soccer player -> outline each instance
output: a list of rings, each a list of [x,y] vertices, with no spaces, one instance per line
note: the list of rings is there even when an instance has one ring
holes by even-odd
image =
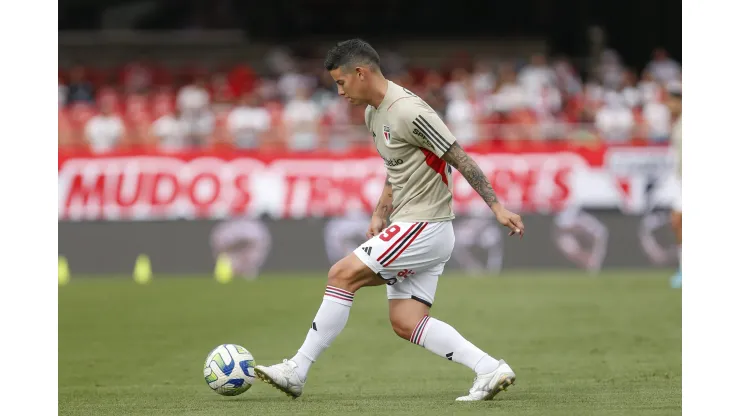
[[[433,109],[411,91],[386,79],[379,68],[379,54],[367,43],[357,38],[336,44],[327,54],[325,66],[338,86],[338,93],[352,104],[366,105],[365,120],[380,155],[385,161],[387,179],[367,232],[368,240],[331,267],[322,303],[313,321],[303,344],[293,358],[271,366],[257,366],[255,370],[259,378],[295,398],[301,395],[311,366],[346,326],[356,292],[362,287],[386,285],[389,302],[389,315],[392,327],[399,336],[444,358],[465,365],[477,374],[468,395],[458,397],[458,401],[486,401],[515,382],[515,373],[505,361],[494,358],[470,342],[448,324],[428,315],[434,300],[438,279],[451,255],[454,243],[452,200],[451,166],[456,168],[485,201],[499,222],[509,228],[509,235],[523,236],[524,225],[520,216],[507,210],[498,200],[487,177],[461,147]],[[390,214],[390,226],[386,221]]]
[[[679,266],[671,281],[671,286],[675,288],[682,288],[681,254],[682,234],[682,205],[681,186],[682,164],[682,96],[681,85],[678,83],[671,83],[666,87],[669,94],[668,105],[672,115],[675,120],[674,123],[671,138],[672,143],[677,159],[677,168],[676,172],[678,185],[678,191],[672,208],[671,220],[674,232],[676,236],[678,247]]]

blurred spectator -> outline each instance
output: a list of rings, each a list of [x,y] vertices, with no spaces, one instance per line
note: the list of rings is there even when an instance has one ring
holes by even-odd
[[[496,81],[491,67],[489,63],[480,59],[475,64],[473,73],[471,77],[472,79],[472,84],[475,94],[475,98],[478,99],[489,96],[493,91]]]
[[[521,109],[527,107],[528,101],[525,89],[521,85],[516,82],[516,74],[513,68],[510,64],[503,64],[500,69],[499,77],[500,81],[489,101],[488,106],[492,111],[504,113]]]
[[[646,69],[642,74],[642,78],[638,86],[640,93],[641,97],[641,101],[644,103],[654,101],[659,99],[660,89],[659,83],[655,81],[655,79],[650,71]]]
[[[297,96],[299,90],[308,88],[311,84],[308,78],[294,69],[290,69],[281,75],[278,80],[277,85],[278,90],[281,96],[284,100],[289,101]]]
[[[583,88],[582,83],[576,71],[571,64],[571,63],[564,58],[558,58],[553,65],[553,69],[555,74],[556,84],[560,91],[568,95],[575,95],[581,93]]]
[[[659,83],[664,84],[674,81],[680,80],[681,76],[681,69],[678,63],[674,60],[670,58],[666,50],[658,47],[653,54],[653,60],[648,64],[647,69],[651,74]]]
[[[602,53],[599,71],[602,83],[606,89],[613,90],[618,90],[623,83],[623,69],[619,55],[614,50],[608,49]]]
[[[227,128],[235,146],[242,149],[257,149],[262,144],[271,125],[271,118],[269,112],[261,105],[259,95],[255,93],[245,94],[240,98],[238,105],[229,113],[227,120]]]
[[[72,69],[69,76],[70,80],[67,91],[67,103],[69,104],[81,102],[88,103],[94,103],[94,89],[92,84],[86,78],[85,69],[79,66]]]
[[[318,106],[308,98],[308,90],[303,87],[299,87],[296,91],[296,96],[285,107],[283,114],[283,121],[286,132],[285,140],[289,149],[302,151],[314,149],[318,147],[318,129],[320,117],[320,112]]]
[[[605,94],[605,101],[602,107],[597,111],[595,120],[596,126],[602,138],[609,142],[626,142],[632,139],[634,134],[635,122],[634,116],[631,110],[627,107],[622,98],[617,92],[610,91]]]
[[[152,67],[144,63],[143,60],[137,60],[129,63],[122,67],[119,74],[120,79],[120,83],[126,93],[142,93],[148,90],[152,85],[154,78],[154,72]]]
[[[530,107],[537,115],[541,121],[545,121],[552,120],[554,115],[561,111],[563,103],[562,97],[559,90],[553,85],[545,85],[539,94],[531,96]]]
[[[328,74],[324,73],[319,79],[320,81],[318,86],[311,97],[316,104],[322,112],[326,112],[338,97],[337,89],[334,80]]]
[[[178,109],[187,117],[196,117],[201,113],[206,110],[210,102],[210,97],[207,89],[206,88],[206,81],[204,77],[199,75],[196,78],[194,83],[185,86],[178,92],[177,101]]]
[[[196,76],[194,83],[187,85],[180,90],[177,97],[177,106],[180,113],[180,119],[186,127],[187,141],[190,145],[197,146],[201,146],[205,145],[208,138],[213,131],[215,119],[213,114],[209,106],[210,102],[210,97],[206,87],[206,82],[205,77],[200,74]]]
[[[525,66],[519,73],[517,78],[519,84],[523,87],[526,94],[531,97],[539,95],[545,88],[556,84],[556,78],[554,70],[548,66],[547,59],[543,54],[536,54],[531,57],[530,64]]]
[[[179,112],[173,108],[166,113],[157,118],[152,127],[152,134],[159,144],[160,149],[167,151],[180,151],[188,148],[187,133],[187,125],[183,122],[179,116]]]
[[[216,73],[211,78],[211,85],[210,85],[213,98],[211,108],[217,114],[225,113],[231,110],[233,106],[233,102],[236,96],[232,87],[229,83],[226,75],[222,73]]]
[[[123,122],[120,117],[113,112],[113,103],[107,100],[100,103],[99,110],[100,112],[89,120],[85,126],[85,137],[92,151],[96,153],[101,153],[113,150],[120,142],[123,137],[125,131]]]
[[[475,105],[475,89],[471,80],[466,83],[465,89],[460,96],[454,98],[449,102],[446,112],[446,120],[451,131],[461,146],[466,146],[474,143],[479,139],[478,128],[478,117]]]
[[[466,96],[466,88],[465,86],[469,79],[469,75],[467,71],[463,68],[454,68],[451,73],[451,78],[449,82],[444,86],[444,91],[446,100],[451,100],[460,98]]]
[[[669,109],[663,100],[654,100],[645,104],[642,112],[642,116],[644,125],[644,136],[652,142],[657,143],[667,142],[670,137],[671,128],[671,117]]]
[[[637,86],[637,78],[636,73],[632,70],[625,70],[623,76],[623,83],[620,92],[625,103],[630,108],[634,108],[642,105],[643,100],[640,92]]]

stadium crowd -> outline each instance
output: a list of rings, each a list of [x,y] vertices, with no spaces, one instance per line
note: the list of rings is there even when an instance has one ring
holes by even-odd
[[[370,144],[364,124],[364,108],[353,107],[336,95],[336,87],[319,62],[297,59],[282,50],[267,58],[269,72],[260,75],[246,64],[208,70],[198,67],[172,68],[148,62],[132,62],[120,68],[104,70],[81,66],[59,69],[59,149],[82,150],[103,153],[118,149],[141,148],[175,151],[192,148],[220,147],[244,149],[308,151],[319,149],[339,151]],[[681,81],[681,66],[662,49],[657,49],[651,60],[640,73],[623,65],[617,53],[610,50],[604,52],[591,76],[583,77],[568,59],[534,55],[524,62],[501,62],[455,57],[455,65],[437,69],[409,67],[398,57],[384,56],[384,74],[422,97],[442,116],[463,146],[483,142],[517,143],[524,140],[626,143],[667,143],[671,129],[671,116],[665,104],[665,86]]]

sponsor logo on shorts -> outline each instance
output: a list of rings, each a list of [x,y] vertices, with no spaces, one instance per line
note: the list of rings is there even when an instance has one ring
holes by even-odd
[[[415,274],[415,272],[413,270],[409,269],[405,269],[397,273],[397,277],[404,278]]]

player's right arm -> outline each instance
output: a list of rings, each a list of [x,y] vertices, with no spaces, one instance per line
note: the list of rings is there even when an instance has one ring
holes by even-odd
[[[371,222],[366,234],[367,238],[371,238],[381,232],[387,226],[387,219],[392,211],[393,198],[392,191],[392,187],[389,181],[388,177],[386,177],[384,188],[377,205],[372,215]]]

